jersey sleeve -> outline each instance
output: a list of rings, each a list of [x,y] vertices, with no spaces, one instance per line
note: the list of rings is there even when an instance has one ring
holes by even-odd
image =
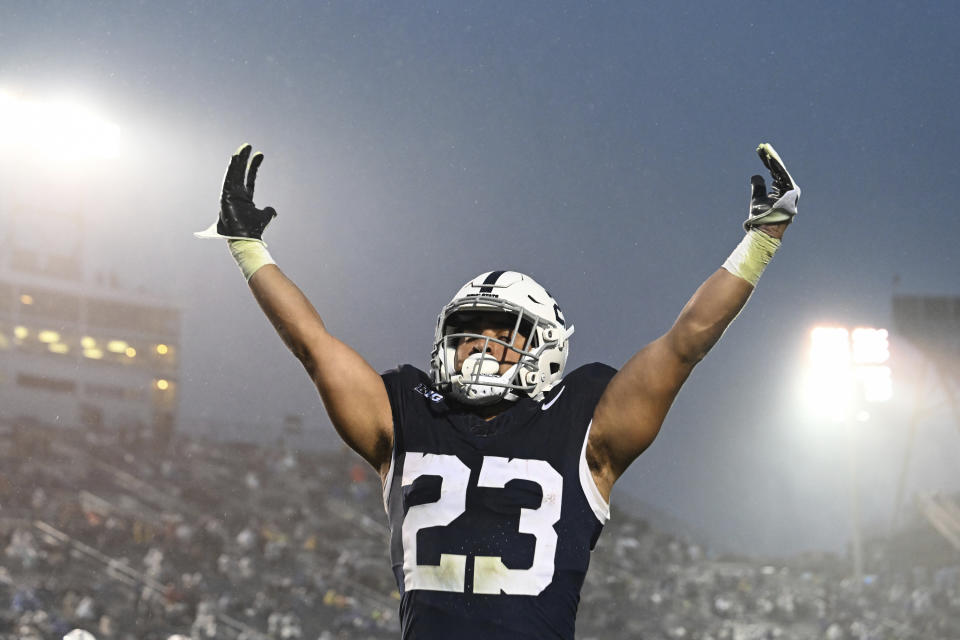
[[[401,424],[405,413],[405,399],[402,390],[405,386],[403,383],[408,365],[402,365],[384,372],[380,375],[386,388],[391,408],[394,425]]]
[[[604,363],[595,362],[578,367],[566,376],[561,384],[566,384],[577,390],[576,396],[584,406],[591,414],[613,376],[617,373],[616,369]]]
[[[610,519],[610,505],[597,486],[587,462],[586,452],[588,439],[594,411],[608,383],[616,373],[616,369],[601,363],[592,363],[578,368],[565,378],[565,382],[572,388],[570,414],[575,417],[576,423],[587,425],[579,445],[578,477],[585,499],[597,520],[602,526]],[[595,536],[591,542],[591,550],[596,542]]]
[[[406,422],[410,415],[412,402],[435,393],[432,389],[428,375],[414,366],[406,364],[382,373],[381,377],[387,391],[392,413],[395,434]]]

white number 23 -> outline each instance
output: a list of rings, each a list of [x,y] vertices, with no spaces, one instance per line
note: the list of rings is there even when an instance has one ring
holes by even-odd
[[[518,529],[520,533],[533,534],[536,539],[533,562],[529,569],[508,569],[499,556],[475,556],[473,593],[486,594],[537,595],[552,582],[557,536],[553,526],[560,518],[563,478],[550,464],[542,460],[484,456],[477,484],[481,487],[503,488],[510,480],[519,479],[535,482],[541,486],[543,498],[541,505],[535,509],[521,508]],[[404,581],[406,590],[420,589],[442,591],[465,592],[467,555],[441,553],[439,565],[417,565],[417,534],[420,529],[448,525],[465,511],[470,470],[457,456],[407,452],[402,473],[402,486],[406,487],[422,476],[437,476],[441,478],[440,497],[437,501],[409,507],[402,525],[402,538],[404,553]]]

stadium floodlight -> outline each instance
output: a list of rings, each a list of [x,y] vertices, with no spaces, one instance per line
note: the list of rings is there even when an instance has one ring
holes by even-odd
[[[808,402],[817,414],[847,426],[850,437],[850,468],[853,572],[856,585],[863,584],[863,554],[862,531],[860,518],[856,423],[867,421],[870,417],[866,407],[868,403],[885,402],[892,397],[891,373],[887,364],[890,358],[888,332],[884,329],[857,327],[851,330],[840,326],[817,326],[810,331],[809,356],[805,389]]]
[[[81,101],[70,99],[39,100],[0,88],[0,151],[33,152],[45,157],[54,156],[62,158],[82,159],[89,158],[115,158],[120,155],[121,128]]]
[[[892,397],[892,375],[888,363],[890,358],[889,345],[889,339],[887,330],[864,327],[854,328],[852,335],[852,364],[859,389],[864,403],[881,403],[889,401]]]
[[[889,343],[887,330],[861,327],[853,329],[852,336],[852,360],[855,365],[877,365],[886,363],[889,359]]]
[[[850,410],[852,394],[850,372],[851,352],[849,331],[842,327],[828,327],[820,326],[812,329],[810,334],[808,367],[805,388],[806,400],[815,414],[833,421],[842,421]]]
[[[887,330],[868,327],[858,327],[851,330],[845,327],[833,326],[817,326],[810,331],[810,344],[805,394],[814,413],[836,422],[844,422],[855,414],[861,422],[866,414],[863,404],[885,402],[892,398],[892,377],[889,365],[889,342]]]

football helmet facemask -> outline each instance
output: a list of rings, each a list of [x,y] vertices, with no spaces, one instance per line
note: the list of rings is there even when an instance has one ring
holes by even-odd
[[[492,271],[480,275],[463,286],[443,309],[438,317],[431,360],[431,374],[434,385],[440,392],[450,394],[459,402],[471,405],[489,405],[503,400],[514,401],[525,396],[538,401],[561,380],[569,351],[569,338],[574,332],[574,326],[567,327],[563,314],[553,297],[540,285],[528,276],[514,271]],[[509,350],[517,354],[517,362],[500,375],[500,362],[487,352],[491,344],[502,345],[505,355]],[[490,326],[510,328],[510,335],[505,341],[469,331],[488,322]],[[477,340],[477,345],[457,370],[456,365],[457,348],[462,340]],[[518,342],[518,334],[526,339]]]

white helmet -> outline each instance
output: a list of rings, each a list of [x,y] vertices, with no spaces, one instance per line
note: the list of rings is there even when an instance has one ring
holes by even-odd
[[[431,372],[433,383],[439,391],[450,394],[461,403],[476,405],[493,404],[503,399],[514,401],[525,395],[538,401],[561,380],[569,351],[568,340],[574,331],[573,325],[568,328],[560,308],[550,294],[530,277],[514,271],[492,271],[478,276],[463,286],[443,309],[438,318],[431,360]],[[512,331],[507,341],[462,331],[463,322],[479,313],[507,314],[512,323]],[[500,362],[485,352],[489,343],[499,344],[519,355],[519,361],[503,374],[499,376]],[[478,338],[485,341],[482,349],[466,358],[459,371],[455,370],[457,346],[463,338]],[[527,338],[523,349],[513,346],[518,332]]]

